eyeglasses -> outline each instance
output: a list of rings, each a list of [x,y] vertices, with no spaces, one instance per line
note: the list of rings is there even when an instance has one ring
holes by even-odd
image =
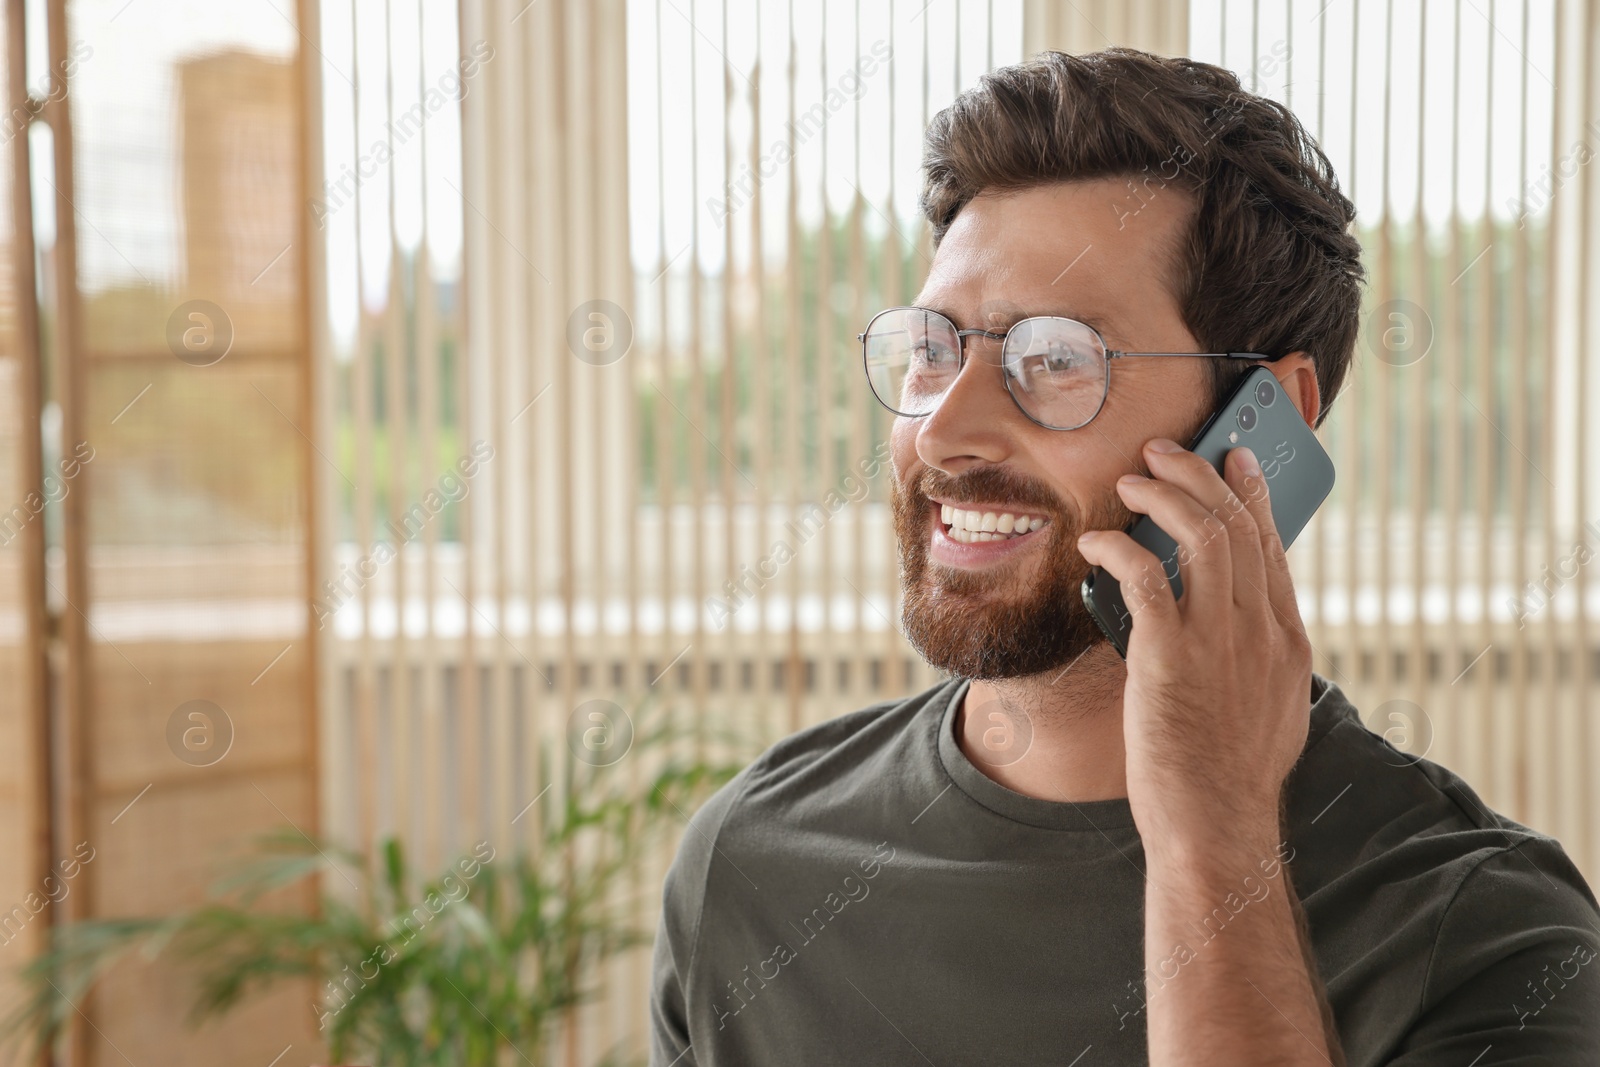
[[[1110,360],[1127,357],[1189,357],[1272,362],[1283,357],[1247,352],[1128,352],[1108,349],[1098,331],[1085,323],[1062,317],[1033,317],[1022,319],[1004,331],[974,329],[960,330],[941,312],[915,307],[896,307],[877,313],[858,337],[862,344],[864,367],[874,395],[890,411],[909,418],[929,415],[955,380],[965,362],[964,339],[976,335],[1000,341],[1005,387],[1021,411],[1032,421],[1049,429],[1070,430],[1085,426],[1100,412],[1109,388]]]

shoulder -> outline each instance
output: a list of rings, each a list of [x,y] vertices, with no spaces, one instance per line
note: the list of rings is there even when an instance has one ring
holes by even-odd
[[[1520,1057],[1515,1062],[1590,1064],[1600,1062],[1600,953],[1600,909],[1582,877],[1555,839],[1530,832],[1477,858],[1454,888],[1440,916],[1410,1018],[1392,1063],[1418,1067],[1457,1062],[1463,1047]],[[1486,1062],[1513,1062],[1497,1057]]]
[[[1592,891],[1559,842],[1492,809],[1462,777],[1439,763],[1402,751],[1387,737],[1368,728],[1337,687],[1320,679],[1325,688],[1314,692],[1313,727],[1306,750],[1290,778],[1288,804],[1294,885],[1305,906],[1319,961],[1351,1047],[1383,1048],[1398,1063],[1433,1064],[1433,1052],[1485,1045],[1522,1029],[1528,1009],[1541,1006],[1526,987],[1543,976],[1546,964],[1569,976],[1595,969],[1584,962],[1600,949],[1600,909]],[[1600,973],[1547,1010],[1540,1023],[1547,1034],[1567,1027],[1566,1041],[1600,1042],[1600,1013],[1590,1025],[1571,1021],[1600,1005]],[[1381,710],[1369,720],[1387,731],[1426,729],[1427,724]],[[1519,994],[1528,1004],[1512,1010]]]
[[[1393,863],[1434,870],[1440,877],[1433,889],[1458,885],[1479,863],[1500,852],[1516,850],[1531,854],[1561,848],[1557,842],[1493,810],[1461,776],[1442,764],[1396,746],[1391,739],[1426,748],[1429,727],[1423,710],[1402,702],[1383,706],[1370,719],[1386,733],[1372,731],[1337,685],[1319,677],[1314,684],[1313,723],[1307,746],[1288,783],[1288,822],[1298,858],[1295,863],[1297,887],[1303,880],[1311,891],[1365,865]]]
[[[869,777],[886,763],[892,762],[917,742],[916,732],[925,727],[932,731],[961,681],[947,679],[911,696],[880,701],[807,727],[775,743],[740,774],[746,781],[739,800],[745,806],[797,801],[803,796],[833,791]]]

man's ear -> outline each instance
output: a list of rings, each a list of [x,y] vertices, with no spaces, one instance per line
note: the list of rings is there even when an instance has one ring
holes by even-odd
[[[1272,363],[1265,364],[1276,376],[1282,389],[1294,404],[1308,425],[1314,427],[1321,410],[1320,395],[1315,363],[1305,351],[1296,351]]]

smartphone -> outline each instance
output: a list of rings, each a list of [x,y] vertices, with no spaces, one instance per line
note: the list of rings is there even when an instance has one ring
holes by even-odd
[[[1221,471],[1227,453],[1235,447],[1250,446],[1267,480],[1273,519],[1285,548],[1290,545],[1331,491],[1334,483],[1334,465],[1315,435],[1266,367],[1256,366],[1208,420],[1188,448]],[[1102,568],[1096,566],[1082,584],[1082,597],[1086,608],[1120,655],[1125,658],[1133,621],[1117,580]],[[1182,595],[1177,543],[1147,516],[1140,516],[1125,532],[1160,559],[1176,599]]]

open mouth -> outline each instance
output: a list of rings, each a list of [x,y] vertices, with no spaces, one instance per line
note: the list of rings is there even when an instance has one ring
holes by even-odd
[[[972,543],[1013,540],[1039,530],[1049,522],[1042,514],[1013,510],[962,508],[945,503],[939,505],[940,520],[948,537],[958,543]]]

